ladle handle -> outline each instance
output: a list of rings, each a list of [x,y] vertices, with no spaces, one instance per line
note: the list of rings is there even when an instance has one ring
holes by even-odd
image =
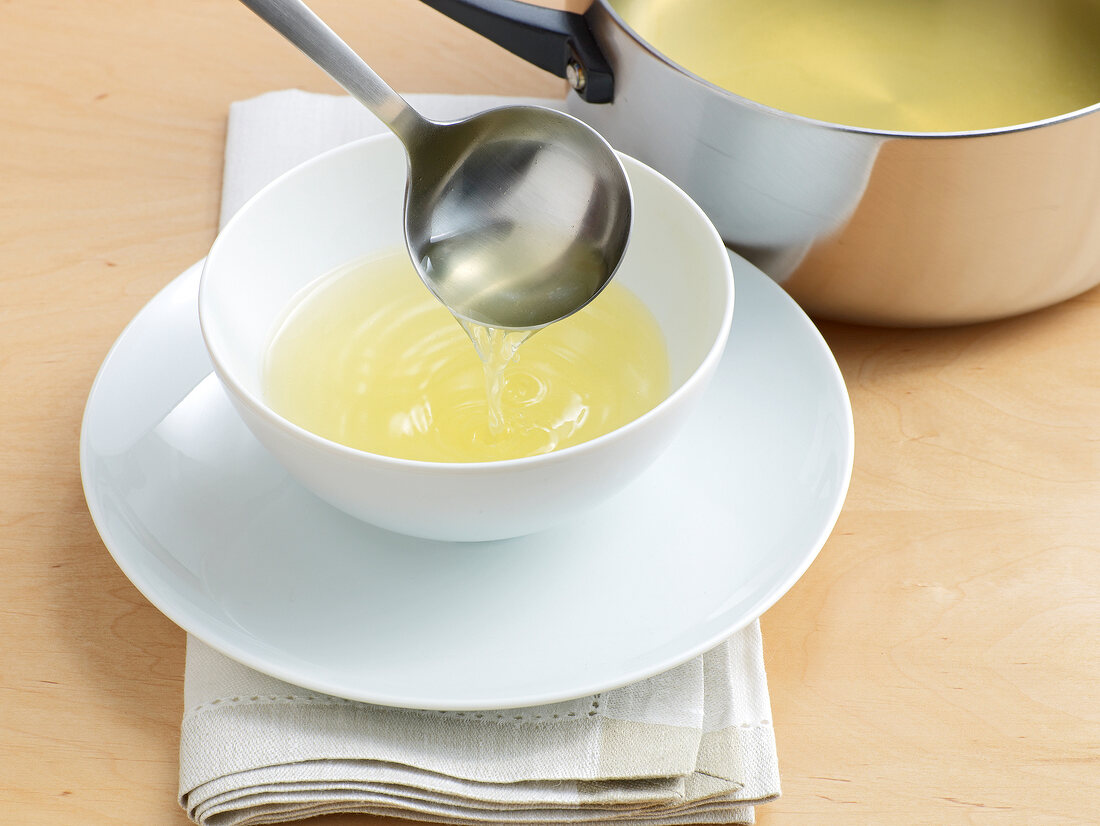
[[[308,7],[300,0],[241,0],[241,2],[298,48],[388,126],[408,146],[415,140],[418,133],[431,127],[431,123],[422,117]]]

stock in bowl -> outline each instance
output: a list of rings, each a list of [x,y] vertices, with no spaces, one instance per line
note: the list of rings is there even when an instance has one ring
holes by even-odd
[[[396,458],[347,447],[303,429],[272,410],[263,397],[263,367],[272,336],[297,296],[312,282],[350,261],[403,247],[402,210],[407,168],[404,151],[396,136],[384,135],[344,145],[295,168],[261,190],[225,225],[209,252],[201,278],[198,306],[202,334],[216,373],[247,427],[296,480],[325,501],[359,519],[402,534],[447,541],[482,541],[520,536],[555,525],[603,501],[635,478],[666,448],[700,398],[723,353],[733,314],[733,286],[730,259],[716,230],[698,206],[666,178],[632,158],[622,157],[635,196],[634,224],[628,249],[615,277],[646,305],[658,323],[668,351],[669,394],[639,418],[593,440],[537,456],[489,462],[430,462]]]

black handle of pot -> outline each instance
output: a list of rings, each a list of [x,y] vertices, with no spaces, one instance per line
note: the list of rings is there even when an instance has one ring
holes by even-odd
[[[613,78],[611,70],[594,37],[584,15],[545,8],[516,0],[421,0],[426,4],[536,66],[568,80],[581,97],[591,103],[609,103],[613,96]]]

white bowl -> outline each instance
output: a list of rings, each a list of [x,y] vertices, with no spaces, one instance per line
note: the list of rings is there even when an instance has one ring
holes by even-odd
[[[635,197],[635,220],[629,247],[615,278],[637,295],[655,316],[667,341],[671,392],[661,403],[634,421],[589,442],[534,457],[482,463],[440,463],[405,460],[352,449],[316,435],[282,418],[264,403],[261,380],[263,360],[272,334],[292,300],[308,283],[347,262],[370,253],[403,247],[402,207],[406,170],[403,148],[395,136],[385,135],[354,142],[319,156],[275,180],[244,205],[219,234],[207,258],[200,285],[198,307],[203,336],[217,374],[246,425],[279,462],[304,486],[344,512],[392,531],[433,539],[466,541],[500,539],[529,533],[554,525],[602,501],[630,482],[668,446],[710,380],[727,341],[733,308],[733,282],[729,258],[717,232],[701,210],[674,183],[637,161],[623,156]]]

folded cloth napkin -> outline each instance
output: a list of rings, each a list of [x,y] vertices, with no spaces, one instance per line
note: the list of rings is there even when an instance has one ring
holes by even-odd
[[[180,761],[180,802],[194,822],[215,826],[272,823],[337,812],[356,812],[455,824],[614,823],[629,824],[752,823],[755,805],[779,795],[778,769],[758,623],[753,623],[707,654],[667,672],[629,686],[567,702],[530,708],[473,712],[414,711],[353,702],[295,687],[242,666],[192,638],[188,639]],[[221,219],[223,224],[249,196],[278,174],[324,150],[384,130],[379,121],[351,99],[286,90],[232,105],[229,118]],[[431,118],[450,119],[517,99],[414,94],[410,100]]]

